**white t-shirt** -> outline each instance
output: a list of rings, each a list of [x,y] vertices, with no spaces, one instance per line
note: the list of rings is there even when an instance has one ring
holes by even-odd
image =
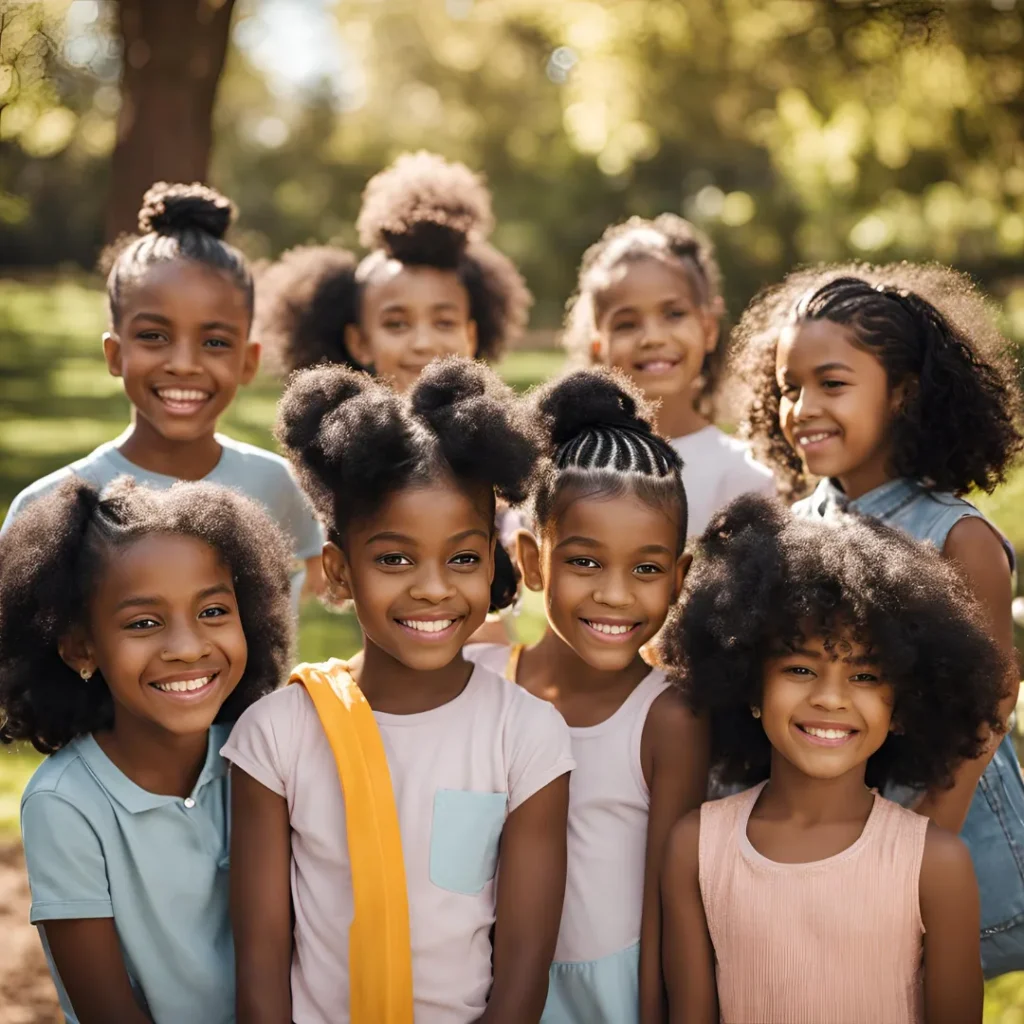
[[[508,815],[542,788],[574,768],[569,731],[555,708],[481,666],[476,666],[463,692],[451,702],[417,715],[376,714],[391,774],[402,841],[410,915],[415,1017],[417,1024],[469,1024],[483,1013],[492,981],[490,931],[496,916],[496,875],[501,832]],[[349,1024],[348,939],[353,910],[344,803],[336,762],[312,702],[302,685],[290,685],[261,699],[241,716],[221,754],[287,802],[292,832],[291,888],[295,918],[291,979],[293,1020],[300,1024]]]
[[[672,439],[670,443],[683,460],[682,478],[687,497],[688,509],[688,538],[696,537],[702,534],[716,512],[744,493],[776,494],[776,487],[772,471],[755,460],[747,443],[728,435],[712,424],[693,433]]]

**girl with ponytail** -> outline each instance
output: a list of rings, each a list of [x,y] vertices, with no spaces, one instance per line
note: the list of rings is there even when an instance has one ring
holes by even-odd
[[[277,433],[329,534],[323,560],[331,596],[352,601],[365,638],[359,661],[298,667],[288,686],[257,704],[240,720],[223,752],[234,764],[232,861],[240,1020],[298,1020],[335,1024],[464,1024],[539,1021],[564,890],[568,775],[573,766],[567,728],[554,709],[486,668],[464,660],[462,648],[489,612],[511,600],[510,586],[495,573],[495,501],[522,502],[536,464],[537,442],[524,408],[492,371],[463,357],[432,362],[405,395],[357,370],[334,364],[294,373],[281,401]]]
[[[979,599],[991,634],[1014,664],[1011,614],[1013,551],[998,531],[964,496],[975,489],[992,491],[1022,446],[1019,424],[1020,398],[1015,369],[988,309],[968,280],[945,267],[904,265],[876,267],[853,265],[797,272],[756,299],[737,328],[738,376],[749,384],[745,427],[761,456],[773,464],[793,495],[801,495],[816,478],[816,490],[793,508],[798,515],[826,519],[847,508],[879,519],[933,545],[960,570],[959,585]],[[1018,853],[1024,841],[1024,784],[1010,737],[994,733],[978,756],[959,765],[952,788],[892,794],[944,827],[961,833],[970,848],[981,889],[982,959],[987,976],[1024,969],[1024,863]],[[1016,705],[1019,674],[1012,667],[1003,681],[1000,721],[1005,724]]]
[[[707,786],[706,745],[702,729],[662,671],[645,663],[640,650],[657,634],[680,591],[691,558],[683,552],[687,530],[687,504],[676,450],[652,431],[650,410],[638,389],[621,372],[595,368],[575,372],[540,389],[534,400],[534,419],[544,430],[545,453],[532,492],[532,531],[518,533],[518,562],[526,585],[544,596],[549,629],[531,649],[474,644],[466,655],[505,674],[525,690],[553,704],[569,726],[576,765],[570,790],[566,895],[544,1013],[543,1024],[637,1024],[664,1020],[660,947],[659,873],[669,831],[678,817],[701,802]]]

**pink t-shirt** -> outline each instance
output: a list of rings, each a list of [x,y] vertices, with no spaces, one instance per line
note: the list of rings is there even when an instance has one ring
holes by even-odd
[[[490,930],[495,921],[497,853],[502,827],[509,814],[542,788],[574,767],[568,730],[557,710],[486,668],[476,666],[463,693],[443,706],[414,716],[376,713],[391,773],[402,837],[410,915],[416,1024],[468,1024],[482,1014],[492,980]],[[352,895],[343,800],[335,760],[306,689],[294,684],[265,697],[243,714],[222,751],[223,756],[287,801],[292,831],[291,887],[295,918],[292,972],[292,1018],[296,1024],[349,1024],[348,933],[352,918]]]

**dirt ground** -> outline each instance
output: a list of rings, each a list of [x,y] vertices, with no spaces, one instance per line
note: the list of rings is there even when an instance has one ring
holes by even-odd
[[[59,1024],[62,1020],[56,996],[35,929],[28,924],[29,893],[20,843],[0,843],[0,1024]]]

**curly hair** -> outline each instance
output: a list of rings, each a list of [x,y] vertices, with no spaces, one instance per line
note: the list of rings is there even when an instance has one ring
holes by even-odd
[[[196,261],[227,273],[245,296],[249,315],[253,314],[254,294],[253,277],[245,256],[237,249],[222,240],[237,211],[231,201],[214,189],[196,182],[190,185],[157,182],[145,193],[138,217],[138,236],[125,235],[106,248],[100,258],[100,268],[107,276],[107,290],[110,322],[117,325],[125,288],[140,279],[148,268],[158,263],[181,259]]]
[[[894,690],[893,719],[900,727],[867,762],[867,783],[873,787],[891,783],[919,788],[948,787],[959,763],[982,754],[984,730],[1004,731],[999,705],[1009,670],[1008,657],[989,635],[982,615],[958,571],[933,549],[876,521],[848,513],[831,521],[797,519],[777,500],[750,495],[739,498],[716,516],[700,540],[700,555],[686,581],[683,602],[675,608],[662,636],[662,659],[680,677],[683,692],[694,709],[711,717],[712,762],[722,781],[752,784],[768,777],[772,749],[760,723],[751,716],[750,707],[761,702],[765,660],[810,638],[835,639],[852,636],[871,650],[883,678]]]
[[[741,433],[752,440],[756,456],[775,468],[784,492],[797,497],[811,486],[800,460],[783,435],[779,419],[780,392],[775,364],[778,339],[785,326],[807,320],[828,320],[849,328],[862,346],[880,359],[892,387],[907,382],[908,393],[891,426],[892,474],[916,479],[937,490],[961,495],[975,488],[990,491],[1003,480],[1008,467],[1021,448],[1019,384],[1009,347],[995,325],[992,310],[967,277],[943,266],[906,264],[875,266],[856,263],[800,270],[753,299],[734,332],[733,368],[744,389]]]
[[[433,153],[405,154],[367,183],[357,224],[360,241],[369,254],[359,264],[350,252],[336,247],[303,247],[286,253],[260,276],[254,336],[266,346],[269,364],[280,374],[328,362],[360,368],[344,344],[345,327],[360,322],[362,293],[380,267],[390,259],[411,267],[426,266],[455,272],[468,294],[470,315],[477,328],[478,357],[491,363],[498,360],[507,345],[523,335],[533,298],[513,263],[486,240],[494,224],[490,195],[482,179],[460,163],[449,163]]]
[[[336,364],[309,368],[292,375],[279,405],[276,435],[333,542],[342,545],[349,524],[373,515],[391,494],[420,483],[454,479],[457,485],[481,485],[513,506],[525,500],[539,452],[539,441],[522,404],[496,374],[484,365],[461,357],[448,357],[430,363],[406,396],[364,374]],[[491,595],[494,610],[509,606],[517,587],[511,561],[498,555]]]
[[[637,387],[621,371],[600,367],[577,370],[538,388],[531,396],[535,417],[545,433],[546,452],[536,474],[532,498],[534,522],[540,526],[549,522],[566,490],[583,490],[588,496],[634,494],[653,507],[664,510],[679,523],[679,553],[683,550],[687,533],[687,500],[681,477],[682,462],[674,447],[653,432],[651,407]]]
[[[721,273],[711,240],[690,222],[673,214],[663,214],[651,220],[635,216],[622,223],[608,227],[599,240],[587,249],[581,262],[576,292],[568,300],[562,343],[576,363],[584,365],[593,362],[592,340],[597,332],[598,310],[602,293],[607,288],[610,272],[622,264],[647,259],[658,260],[681,268],[687,277],[694,300],[701,306],[712,308],[721,303]],[[702,414],[711,415],[717,393],[722,383],[725,360],[725,345],[720,343],[704,357],[701,386],[696,398],[696,406]]]
[[[293,629],[289,573],[291,558],[285,538],[258,504],[226,488],[203,482],[178,482],[166,490],[152,490],[123,477],[101,493],[91,484],[74,477],[32,504],[31,513],[17,517],[0,541],[0,743],[28,740],[42,753],[53,753],[81,735],[113,726],[113,701],[100,671],[85,683],[61,658],[57,644],[82,622],[93,591],[111,553],[154,533],[193,537],[212,547],[231,571],[248,654],[244,675],[219,711],[216,721],[232,722],[256,699],[276,688],[289,666]]]

